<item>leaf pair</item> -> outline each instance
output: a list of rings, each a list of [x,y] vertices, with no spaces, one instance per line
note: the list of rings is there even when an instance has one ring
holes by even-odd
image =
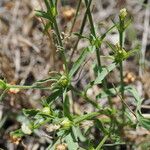
[[[121,46],[117,43],[116,45],[110,44],[112,43],[107,42],[107,45],[110,47],[114,54],[113,57],[114,57],[114,61],[117,63],[124,61],[124,60],[133,55],[139,51],[139,46],[138,46],[133,49],[129,51],[127,51],[123,48],[121,48]]]
[[[143,100],[140,98],[139,94],[135,88],[130,86],[127,88],[127,92],[128,91],[133,94],[133,96],[135,100],[137,106],[136,107],[136,116],[138,121],[140,125],[148,130],[150,130],[150,119],[146,118],[145,119],[141,112],[141,104]]]

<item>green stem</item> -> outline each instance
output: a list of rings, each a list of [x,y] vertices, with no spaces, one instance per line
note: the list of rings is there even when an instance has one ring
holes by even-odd
[[[0,103],[2,101],[5,95],[9,89],[10,88],[6,88],[2,93],[0,96]]]
[[[87,7],[87,12],[88,16],[91,28],[91,32],[94,37],[96,37],[96,33],[93,21],[93,19],[91,14],[90,7],[88,9]],[[99,68],[101,66],[100,53],[99,48],[96,48],[96,53],[97,61]],[[85,0],[86,8],[88,5],[88,3],[91,3],[92,0],[91,0],[88,2],[89,1]]]
[[[96,33],[93,21],[92,15],[90,10],[90,6],[88,9],[87,7],[87,11],[89,20],[91,27],[91,33],[92,33],[94,37],[96,37]],[[101,62],[100,55],[101,55],[99,50],[101,45],[100,46],[96,48],[96,54],[98,67],[101,68]],[[107,83],[105,78],[102,82],[102,84],[104,88],[105,91],[107,91]],[[112,102],[110,96],[108,96],[108,101],[111,108],[113,107]],[[88,6],[88,1],[86,0],[85,1],[86,6]],[[90,4],[92,0],[90,0],[89,2]]]
[[[119,64],[120,68],[120,80],[121,90],[122,104],[122,115],[123,125],[125,121],[125,107],[123,102],[124,98],[124,89],[123,74],[123,64],[122,60]],[[120,47],[122,50],[123,46],[123,32],[121,29],[119,32],[119,41]],[[124,23],[123,20],[122,22],[120,18],[120,29],[123,25]]]
[[[104,144],[108,137],[108,135],[105,135],[101,142],[99,144],[96,148],[95,150],[100,150]]]
[[[67,75],[68,73],[68,67],[67,60],[65,55],[64,48],[60,33],[56,19],[56,16],[54,16],[53,19],[53,24],[54,26],[53,27],[56,33],[59,46],[61,49],[60,51],[62,56],[65,67],[65,71]],[[50,6],[54,7],[54,4],[52,0],[48,1],[50,2]],[[51,13],[50,11],[50,15],[54,15]],[[57,7],[56,4],[55,7]]]
[[[83,33],[84,28],[86,23],[87,17],[87,12],[90,7],[91,3],[92,2],[89,2],[87,7],[86,10],[86,11],[84,15],[82,23],[80,28],[79,35],[82,35]],[[73,50],[71,54],[69,62],[71,62],[72,56],[73,58],[74,53],[77,48],[79,42],[81,38],[81,36],[79,36],[76,42],[74,48],[73,46]]]
[[[50,90],[50,88],[38,86],[36,85],[25,86],[17,85],[6,84],[8,85],[6,85],[8,89],[12,88],[25,89],[41,89]]]
[[[83,122],[84,120],[88,120],[98,116],[98,115],[102,114],[103,110],[101,110],[97,112],[92,112],[78,117],[74,119],[74,124],[78,124]]]
[[[75,24],[78,14],[80,8],[81,2],[83,0],[79,0],[76,12],[72,25],[70,32],[70,36],[73,30],[73,28]]]
[[[61,55],[62,55],[65,67],[66,74],[68,74],[68,69],[67,60],[64,52],[64,48],[60,34],[56,20],[57,19],[54,19],[54,23],[55,29],[58,39],[59,45],[61,48]]]
[[[120,79],[121,91],[121,95],[123,99],[124,97],[124,89],[123,76],[123,62],[121,61],[119,65],[120,65]],[[119,36],[119,41],[120,47],[122,50],[123,46],[123,33],[124,32],[120,31]]]

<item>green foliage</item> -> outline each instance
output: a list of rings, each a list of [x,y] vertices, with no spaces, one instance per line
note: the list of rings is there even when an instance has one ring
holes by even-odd
[[[136,115],[138,123],[145,128],[149,130],[150,130],[150,119],[146,118],[144,118],[141,112],[141,104],[143,100],[141,99],[137,91],[134,87],[129,87],[128,86],[127,91],[131,92],[134,97],[136,105]]]
[[[131,20],[127,18],[127,13],[126,9],[121,9],[119,16],[119,22],[117,23],[114,22],[114,25],[110,28],[101,36],[97,36],[95,31],[94,24],[92,18],[90,9],[91,1],[85,1],[87,8],[86,12],[88,16],[91,28],[91,32],[90,36],[84,36],[80,33],[75,33],[78,35],[79,39],[84,38],[89,41],[89,46],[85,47],[82,51],[79,56],[73,64],[69,70],[68,67],[68,61],[65,54],[65,48],[63,45],[63,41],[60,35],[59,30],[56,19],[57,15],[57,1],[49,0],[44,0],[46,7],[45,11],[36,10],[36,15],[43,18],[47,20],[47,24],[45,26],[45,31],[48,31],[49,28],[53,29],[55,33],[55,44],[60,50],[61,55],[63,59],[64,67],[64,73],[52,72],[48,78],[36,82],[30,86],[23,86],[7,84],[2,80],[0,80],[0,89],[4,90],[12,88],[25,89],[39,89],[48,90],[50,94],[42,102],[43,107],[40,109],[23,109],[23,113],[28,121],[27,124],[23,122],[21,126],[18,130],[11,132],[11,136],[18,138],[28,135],[34,134],[34,132],[42,127],[48,126],[47,131],[54,134],[52,135],[57,135],[47,149],[51,150],[55,149],[57,144],[66,143],[69,150],[85,149],[94,150],[100,150],[108,139],[114,145],[122,142],[122,138],[120,133],[127,124],[128,122],[127,116],[125,113],[126,109],[123,109],[118,110],[113,107],[111,103],[112,99],[111,98],[121,93],[121,97],[123,108],[124,108],[124,91],[128,91],[132,94],[135,99],[136,109],[136,117],[138,124],[147,129],[150,130],[150,120],[143,117],[141,110],[141,105],[142,101],[135,88],[131,87],[124,87],[122,72],[123,74],[122,62],[134,53],[136,52],[136,50],[126,51],[123,47],[123,33],[131,22]],[[89,82],[89,84],[85,86],[83,90],[79,91],[72,83],[73,77],[77,73],[81,66],[86,60],[87,56],[94,52],[95,52],[97,57],[97,63],[94,71],[96,76],[94,80]],[[115,27],[117,28],[120,36],[119,40],[119,44],[114,45],[107,42],[113,53],[113,62],[108,66],[102,66],[101,63],[99,49],[103,43],[103,41],[108,33]],[[88,103],[92,105],[95,111],[88,113],[78,115],[71,111],[70,98],[68,93],[71,91],[74,94],[78,95]],[[116,88],[107,89],[107,84],[106,79],[107,75],[116,68],[120,63],[120,71],[121,81],[120,85]],[[87,90],[96,85],[101,85],[103,90],[98,94],[94,100],[87,96]],[[101,139],[99,144],[95,145],[89,135],[93,132],[93,129],[98,129],[101,134]],[[108,97],[109,105],[104,108],[100,106],[96,99],[105,98]],[[92,126],[88,125],[83,129],[82,124],[87,121],[92,121]],[[56,106],[56,101],[59,101],[60,105],[58,109]],[[106,116],[104,118],[100,116]],[[131,122],[131,125],[135,124]]]
[[[101,82],[105,79],[103,78],[107,78],[106,77],[112,70],[116,68],[116,63],[113,63],[111,64],[107,67],[99,67],[101,68],[97,67],[97,73],[98,73],[97,77],[94,82],[94,84],[98,84],[103,83]]]
[[[5,87],[7,87],[5,82],[4,81],[0,79],[0,89],[4,89],[3,90],[7,88]]]

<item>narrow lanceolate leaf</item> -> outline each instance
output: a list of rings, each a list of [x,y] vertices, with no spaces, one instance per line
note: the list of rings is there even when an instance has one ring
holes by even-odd
[[[97,100],[99,98],[105,98],[109,96],[115,96],[117,94],[116,91],[117,90],[119,93],[120,91],[120,87],[121,86],[115,88],[115,89],[113,88],[105,90],[107,91],[102,91],[97,95],[96,96]]]
[[[116,67],[116,63],[113,63],[107,67],[104,67],[98,68],[98,75],[94,83],[95,84],[101,84],[104,78]]]
[[[2,93],[0,96],[0,102],[1,102],[7,93],[8,90],[10,90],[6,88]]]
[[[81,54],[72,67],[72,68],[69,73],[69,77],[72,77],[76,72],[79,68],[86,58],[88,53],[91,51],[93,51],[93,47],[87,47],[89,48],[85,48],[82,52]]]
[[[137,118],[141,126],[142,126],[148,130],[150,130],[150,119],[146,118],[145,119],[140,111],[137,111]]]
[[[79,148],[78,144],[72,136],[72,134],[70,132],[65,138],[65,140],[67,144],[68,150],[77,150]]]
[[[101,114],[100,112],[94,112],[80,116],[75,119],[74,118],[74,123],[77,124],[85,120],[88,120],[93,118]]]
[[[73,126],[72,127],[72,133],[76,141],[81,140],[79,141],[85,142],[86,141],[86,137],[84,137],[79,127]]]
[[[56,149],[56,145],[61,143],[61,138],[59,138],[53,143],[55,144],[51,144],[45,149],[48,150],[55,150]]]
[[[63,106],[64,116],[70,119],[71,121],[72,119],[72,118],[70,114],[70,110],[68,109],[70,109],[70,105],[68,96],[66,92],[67,92],[67,90],[66,88],[63,94]]]
[[[40,110],[32,109],[23,109],[23,112],[25,116],[30,117],[34,117],[39,111]]]
[[[113,52],[114,53],[116,53],[116,49],[115,45],[108,42],[106,42],[107,44]]]
[[[50,8],[50,4],[48,0],[44,0],[45,4],[45,5],[47,8],[48,11]]]
[[[136,116],[138,121],[141,126],[149,130],[150,130],[150,119],[146,118],[145,119],[141,112],[141,105],[143,100],[141,99],[137,91],[134,87],[129,86],[127,89],[127,91],[128,91],[133,94],[133,96],[135,100],[137,106],[136,107]]]
[[[100,37],[102,43],[103,40],[106,36],[115,26],[114,24],[113,26],[106,31],[101,37],[101,39]]]
[[[52,21],[53,20],[52,16],[51,16],[46,12],[38,10],[34,10],[36,11],[36,16],[44,18],[50,20],[48,21]]]
[[[50,95],[49,97],[48,95],[48,98],[46,100],[48,104],[55,100],[57,97],[62,96],[61,93],[62,95],[62,89],[57,89],[53,91]]]
[[[24,135],[24,134],[21,129],[20,129],[13,131],[9,134],[12,136],[16,137],[17,138],[25,136]]]

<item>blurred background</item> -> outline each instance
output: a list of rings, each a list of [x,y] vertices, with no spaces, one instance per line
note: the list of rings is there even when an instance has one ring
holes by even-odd
[[[45,8],[43,0],[0,0],[0,78],[5,80],[10,84],[31,85],[34,81],[46,78],[51,70],[62,71],[62,61],[53,42],[50,30],[48,34],[44,33],[43,23],[41,19],[35,16],[35,10],[41,10]],[[150,24],[150,0],[93,0],[91,7],[97,33],[99,36],[112,26],[113,24],[112,20],[116,20],[120,9],[125,7],[132,19],[132,23],[127,30],[126,34],[125,45],[126,49],[131,49],[140,44],[140,53],[134,57],[130,57],[124,64],[125,69],[124,73],[125,77],[124,81],[127,85],[131,84],[135,85],[139,93],[144,99],[142,106],[142,111],[145,115],[149,115],[150,111]],[[44,149],[48,144],[48,139],[45,132],[42,130],[34,136],[24,139],[24,144],[16,145],[17,141],[10,141],[9,132],[20,127],[20,123],[23,118],[21,110],[23,108],[40,108],[41,106],[40,102],[41,98],[49,94],[47,91],[33,90],[25,90],[17,93],[11,92],[8,94],[0,104],[0,148],[12,150],[16,149],[20,150],[26,148],[30,150]],[[85,10],[85,5],[82,1],[80,8],[80,13],[78,14],[76,23],[71,30],[71,28],[75,13],[77,8],[78,0],[62,0],[58,2],[58,21],[62,34],[68,58],[72,63],[79,56],[80,50],[88,45],[87,40],[81,40],[72,58],[71,56],[73,47],[77,39],[73,32],[79,32]],[[74,84],[81,90],[88,81],[94,78],[93,68],[89,67],[95,59],[95,55],[93,53],[87,60],[87,62],[82,69],[80,73],[75,76]],[[144,129],[140,129],[140,130],[129,132],[127,139],[134,141],[137,145],[145,140],[149,140],[150,133]],[[92,111],[92,108],[77,97],[72,97],[76,100],[73,107],[73,111],[78,114]],[[111,88],[111,83],[117,85],[120,79],[118,70],[117,69],[107,78]],[[116,30],[114,30],[105,38],[112,43],[118,42],[118,34]],[[96,95],[99,91],[101,87],[95,87],[88,92],[89,96]],[[104,43],[101,50],[105,56],[111,52]],[[90,31],[89,23],[87,21],[83,35],[89,35]],[[116,105],[119,105],[119,100],[116,96],[113,100]],[[132,105],[132,98],[128,97],[127,102]],[[106,100],[104,98],[100,103],[105,106]],[[108,63],[104,58],[103,60],[104,65]]]

